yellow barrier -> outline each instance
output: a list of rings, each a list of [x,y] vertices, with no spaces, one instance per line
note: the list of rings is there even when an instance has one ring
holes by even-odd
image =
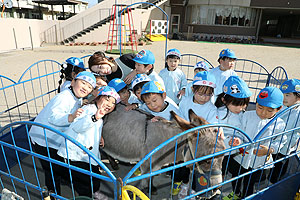
[[[133,193],[133,200],[135,200],[137,195],[141,200],[150,200],[146,195],[137,188],[131,185],[127,185],[122,187],[122,200],[131,200],[129,196],[127,191],[129,191]]]

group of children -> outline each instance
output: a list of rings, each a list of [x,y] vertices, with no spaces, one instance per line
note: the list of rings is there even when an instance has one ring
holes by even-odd
[[[217,123],[228,124],[241,129],[252,139],[256,137],[260,130],[282,109],[283,105],[289,107],[300,102],[300,79],[291,79],[283,83],[280,89],[273,87],[267,87],[261,90],[257,97],[256,110],[245,112],[252,94],[247,85],[233,70],[237,58],[232,50],[226,48],[220,52],[218,61],[220,65],[212,70],[206,62],[200,61],[194,67],[194,78],[192,82],[188,83],[185,75],[178,67],[182,55],[178,49],[170,49],[167,53],[165,67],[158,75],[154,70],[155,57],[150,50],[142,50],[136,55],[126,54],[117,59],[107,58],[103,52],[96,52],[90,58],[88,63],[90,72],[86,71],[82,59],[73,57],[68,59],[63,66],[61,79],[65,78],[65,82],[59,89],[60,93],[55,96],[38,115],[35,121],[49,126],[63,132],[76,140],[100,158],[99,146],[103,146],[104,142],[101,133],[103,116],[113,111],[117,103],[120,102],[126,105],[126,111],[139,108],[150,113],[155,116],[151,121],[155,122],[161,118],[171,120],[170,111],[173,111],[186,120],[190,121],[188,113],[190,109],[210,123]],[[222,170],[224,176],[228,171],[234,176],[247,172],[273,160],[281,158],[295,150],[298,138],[298,134],[288,134],[262,142],[259,147],[252,146],[238,153],[227,153],[224,158]],[[30,137],[35,151],[47,156],[49,148],[50,157],[64,162],[67,157],[71,164],[89,170],[89,160],[86,154],[49,131],[44,132],[41,128],[33,126],[30,131]],[[232,182],[233,192],[223,199],[238,199],[250,195],[254,192],[254,185],[258,171],[251,176],[245,176],[243,180],[243,191],[241,191],[241,179]],[[291,117],[279,119],[263,133],[262,137],[267,137],[300,125],[299,118],[296,122],[294,116],[299,115],[300,110],[299,106],[294,108]],[[99,189],[100,182],[93,178],[93,191],[90,185],[89,176],[75,172],[73,182],[75,190],[81,195],[90,196]],[[41,160],[42,166],[45,172],[46,184],[49,190],[55,190],[60,195],[61,166],[54,165],[53,169],[55,188],[52,179],[51,170],[48,162]],[[174,187],[171,193],[181,199],[188,195],[188,177],[181,178],[175,177]],[[242,136],[234,135],[232,129],[223,128],[224,140],[227,148],[240,145],[246,140]],[[282,177],[286,171],[287,163],[278,162],[275,166],[270,180],[275,183],[283,165]],[[94,173],[99,173],[96,162],[91,162]],[[62,85],[62,79],[58,83]]]

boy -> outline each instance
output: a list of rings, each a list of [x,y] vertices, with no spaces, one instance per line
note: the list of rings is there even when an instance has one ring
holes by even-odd
[[[189,121],[189,115],[188,113],[191,108],[197,115],[202,117],[210,123],[218,123],[217,113],[217,109],[211,101],[211,97],[213,96],[214,88],[216,87],[215,82],[216,82],[215,78],[211,73],[206,71],[201,71],[203,72],[198,72],[194,78],[192,89],[193,93],[193,96],[190,96],[185,98],[180,102],[179,107],[181,114],[185,120]]]
[[[136,73],[138,74],[142,74],[144,73],[149,76],[149,78],[153,81],[157,81],[161,84],[164,89],[165,87],[164,83],[163,81],[159,75],[155,72],[154,73],[154,68],[155,58],[152,52],[148,50],[142,50],[135,56],[136,57],[132,60],[135,61],[135,65]]]
[[[108,84],[108,86],[113,87],[119,95],[122,103],[126,105],[126,110],[130,110],[134,109],[138,107],[136,104],[132,104],[129,102],[137,102],[137,97],[129,90],[127,85],[122,79],[118,78],[113,78]]]
[[[193,68],[194,68],[194,75],[195,77],[197,73],[203,71],[209,71],[210,67],[208,63],[203,61],[201,61],[197,63],[196,64]],[[193,84],[193,82],[189,82],[191,83],[188,83],[185,91],[185,95],[184,95],[185,97],[192,96],[193,96],[192,88]]]
[[[231,76],[237,76],[236,72],[233,71],[233,68],[235,64],[235,62],[237,58],[234,52],[230,49],[224,49],[220,52],[218,61],[220,64],[219,66],[210,70],[211,73],[215,76],[216,80],[216,87],[214,92],[215,96],[216,96],[222,93],[222,88],[225,81]]]
[[[287,131],[296,127],[300,127],[300,81],[299,79],[289,79],[281,85],[280,89],[283,93],[284,97],[283,103],[285,107],[289,107],[294,105],[299,104],[292,109],[281,116],[282,119],[286,122],[286,126],[285,130]],[[287,138],[287,141],[283,147],[278,154],[272,155],[274,160],[280,159],[289,155],[297,150],[297,144],[299,137],[297,131],[291,131],[286,134]],[[282,178],[285,174],[287,170],[289,159],[282,160],[284,161],[276,163],[274,169],[270,173],[271,176],[270,181],[271,183],[275,183]]]
[[[147,83],[142,87],[141,98],[144,103],[141,108],[142,109],[150,113],[155,116],[151,121],[155,121],[160,118],[165,118],[163,119],[171,120],[171,116],[170,111],[174,111],[177,114],[179,114],[179,108],[164,100],[166,99],[166,93],[164,89],[159,82],[155,81],[151,81]]]
[[[181,53],[176,49],[170,49],[167,53],[165,67],[164,69],[160,71],[159,75],[163,80],[165,84],[167,97],[170,97],[177,105],[180,101],[182,96],[184,96],[187,83],[186,77],[185,75],[178,67],[179,62],[181,57]]]
[[[276,114],[282,107],[283,103],[283,94],[278,88],[272,87],[266,87],[260,91],[257,97],[256,110],[245,112],[242,118],[242,130],[252,139],[258,136],[258,134],[265,126]],[[250,145],[246,148],[241,149],[239,154],[231,159],[230,163],[231,167],[237,169],[231,171],[233,178],[241,174],[245,173],[269,163],[273,161],[271,154],[275,154],[282,148],[286,141],[286,136],[282,135],[271,139],[261,141],[260,143],[255,143],[254,145]],[[232,182],[232,187],[235,191],[227,195],[229,196],[222,198],[226,200],[230,199],[243,198],[254,193],[254,182],[262,176],[263,171],[259,170],[249,175],[248,175],[241,179]],[[275,122],[269,125],[267,129],[261,134],[259,138],[269,137],[284,130],[285,124],[283,120],[278,117]],[[229,141],[229,145],[238,146],[243,142],[237,137]],[[243,180],[243,190],[241,193],[241,186]]]

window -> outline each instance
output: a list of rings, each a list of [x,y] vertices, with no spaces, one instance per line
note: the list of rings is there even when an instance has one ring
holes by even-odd
[[[255,26],[255,22],[257,17],[257,10],[255,9],[243,7],[231,6],[206,5],[192,5],[187,7],[187,23],[191,24],[212,25],[216,25],[239,26],[246,26],[251,27]]]

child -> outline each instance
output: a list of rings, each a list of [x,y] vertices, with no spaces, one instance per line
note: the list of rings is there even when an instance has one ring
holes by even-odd
[[[209,66],[207,62],[201,61],[197,63],[196,64],[193,68],[194,68],[194,78],[198,72],[205,71],[209,71],[210,66]],[[185,92],[185,96],[184,94],[185,97],[192,96],[193,96],[192,88],[193,82],[189,82],[187,85]]]
[[[125,108],[127,111],[130,110],[137,108],[137,104],[132,104],[129,102],[137,102],[137,97],[129,90],[127,85],[123,80],[118,78],[113,78],[108,84],[108,86],[112,87],[116,90],[120,97],[122,103],[126,105],[126,108]]]
[[[61,74],[59,82],[58,93],[64,90],[70,86],[71,82],[77,74],[83,71],[85,71],[83,60],[81,58],[73,57],[69,57],[65,62],[67,63],[62,64]],[[65,79],[65,82],[61,86],[63,79]]]
[[[102,130],[103,122],[102,118],[107,114],[111,112],[115,109],[115,105],[120,101],[120,97],[116,91],[112,87],[106,86],[99,89],[98,95],[94,102],[83,107],[82,106],[83,113],[77,118],[76,118],[65,132],[68,135],[73,138],[88,149],[101,160],[101,157],[99,147],[104,147],[104,141],[101,135]],[[67,142],[67,152],[65,142],[63,142],[60,147],[58,151],[58,155],[70,160],[70,164],[84,169],[86,170],[90,170],[90,166],[89,164],[91,161],[91,168],[93,172],[100,174],[99,169],[97,164],[94,160],[90,160],[88,155],[83,153],[81,149],[71,142]],[[91,182],[90,176],[81,173],[74,170],[72,172],[73,184],[75,189],[80,196],[85,196],[92,197],[92,193]],[[93,177],[93,191],[95,192],[99,190],[100,184],[100,180]]]
[[[223,92],[217,98],[215,104],[217,108],[218,117],[220,122],[218,123],[231,125],[238,128],[242,128],[241,120],[241,116],[244,111],[248,105],[252,94],[247,85],[242,79],[237,76],[230,76],[225,82],[223,88]],[[223,128],[225,140],[224,140],[226,148],[230,148],[229,141],[233,136],[236,137],[240,136],[238,131],[234,132],[234,130],[230,128]],[[222,165],[222,171],[223,177],[227,172],[226,168],[231,171],[230,165],[228,162],[228,158],[232,159],[234,152],[230,152],[230,158],[229,153],[225,154]]]
[[[217,123],[218,121],[217,113],[217,109],[213,104],[211,101],[212,94],[213,96],[214,88],[216,87],[215,82],[216,82],[215,78],[211,73],[206,71],[202,71],[197,73],[194,79],[193,84],[192,90],[194,95],[185,98],[180,102],[179,107],[181,114],[185,120],[189,121],[189,115],[188,113],[191,108],[197,115],[202,117],[210,123]]]
[[[237,58],[234,52],[230,49],[224,49],[220,52],[218,61],[220,64],[219,66],[210,70],[211,73],[215,76],[216,80],[216,87],[214,92],[215,96],[220,95],[218,94],[222,93],[222,88],[225,81],[231,76],[237,76],[236,72],[233,71],[233,68],[235,64],[235,62]]]
[[[55,96],[50,101],[37,116],[34,121],[56,129],[60,131],[64,132],[73,121],[77,117],[84,111],[80,108],[82,104],[82,98],[85,97],[92,91],[96,84],[95,77],[89,72],[85,71],[79,73],[71,83],[71,86]],[[46,133],[47,140],[50,154],[50,157],[64,162],[57,154],[57,149],[58,149],[63,138],[54,133],[50,131],[45,130],[45,133],[43,129],[37,126],[32,126],[29,132],[30,137],[32,145],[35,151],[47,157],[48,157],[47,145],[46,143],[44,134]],[[48,162],[40,159],[43,169],[45,173],[45,182],[48,190],[56,191],[53,184],[52,177],[50,167]],[[55,183],[57,194],[60,194],[60,174],[54,168],[55,165],[52,165],[54,173]]]
[[[152,80],[145,74],[137,74],[133,80],[131,85],[132,87],[133,92],[137,98],[137,102],[133,102],[136,103],[138,103],[138,106],[140,106],[144,103],[143,102],[141,98],[141,93],[143,85]]]
[[[171,120],[171,116],[170,111],[174,111],[177,114],[179,114],[179,110],[178,107],[173,105],[165,100],[166,96],[165,90],[164,89],[159,82],[155,81],[151,81],[147,83],[142,87],[141,98],[142,100],[145,104],[140,108],[154,115],[156,117],[152,119],[152,121],[156,121],[157,119],[162,118],[169,120]]]
[[[260,131],[276,114],[282,107],[283,103],[283,94],[278,88],[272,87],[266,87],[260,91],[257,97],[256,110],[251,111],[247,111],[243,114],[242,121],[242,130],[252,139],[254,139]],[[249,146],[232,159],[230,163],[231,167],[235,169],[231,171],[233,177],[243,174],[273,161],[271,154],[279,151],[286,142],[286,136],[282,135],[268,140],[261,141],[258,148],[258,143]],[[244,178],[231,182],[234,191],[227,196],[222,199],[230,199],[243,198],[254,193],[254,182],[262,176],[263,171],[259,170],[250,175],[244,176]],[[282,119],[278,118],[275,122],[268,127],[259,138],[267,137],[283,131],[285,127],[285,124]],[[241,144],[242,140],[238,138],[229,141],[229,145],[237,146]],[[243,191],[241,191],[241,182],[243,182]]]
[[[283,92],[284,98],[283,102],[284,106],[289,107],[300,103],[300,79],[290,79],[281,84],[280,90]],[[280,159],[289,155],[297,150],[297,144],[299,137],[298,133],[295,130],[286,134],[287,136],[287,142],[283,147],[278,154],[272,155],[274,160]],[[280,117],[286,122],[286,126],[285,130],[287,131],[300,126],[300,106],[296,106],[296,107],[289,112],[289,111],[284,115]],[[274,169],[270,172],[271,174],[270,183],[276,183],[280,178],[284,176],[287,170],[289,159],[282,160],[283,161],[276,163]]]
[[[161,77],[164,82],[166,88],[166,92],[167,96],[171,98],[176,104],[179,104],[181,97],[185,95],[185,91],[187,83],[186,77],[184,73],[178,68],[178,66],[181,56],[179,50],[175,49],[170,49],[167,53],[166,61],[164,69],[160,71],[159,76]]]
[[[189,110],[192,109],[197,115],[202,117],[210,123],[217,123],[218,121],[217,112],[217,108],[212,104],[211,100],[214,90],[216,81],[214,76],[209,72],[205,71],[200,71],[202,72],[198,72],[194,78],[192,89],[194,96],[189,96],[185,98],[180,102],[179,107],[181,115],[185,120],[190,121],[189,116]],[[174,185],[172,189],[172,194],[174,195],[178,194],[178,199],[182,199],[188,195],[189,181],[189,176],[190,172],[187,167],[183,167],[175,170],[174,181]]]
[[[136,57],[132,60],[135,61],[135,65],[136,73],[139,74],[145,73],[145,74],[149,76],[149,78],[153,81],[157,81],[161,84],[164,89],[165,87],[164,83],[163,81],[159,75],[155,72],[154,73],[154,68],[155,58],[152,52],[148,50],[142,50],[135,56]]]

